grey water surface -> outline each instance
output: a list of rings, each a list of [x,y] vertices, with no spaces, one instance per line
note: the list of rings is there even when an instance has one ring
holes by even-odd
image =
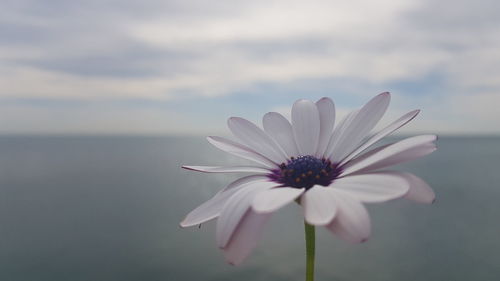
[[[245,263],[237,267],[227,265],[215,244],[214,223],[208,223],[199,228],[180,229],[178,224],[185,214],[207,199],[234,177],[185,171],[179,168],[182,164],[207,165],[236,163],[235,158],[213,148],[201,137],[5,137],[0,137],[0,280],[13,281],[132,280],[136,281],[171,280],[243,281],[250,280],[304,280],[304,249],[302,215],[298,206],[290,205],[276,213],[271,220],[257,249]],[[412,172],[426,180],[437,192],[437,202],[433,205],[421,205],[405,200],[369,205],[373,228],[372,238],[362,245],[349,245],[322,229],[317,230],[317,280],[389,281],[440,280],[500,280],[500,137],[441,137],[435,154],[396,168]]]

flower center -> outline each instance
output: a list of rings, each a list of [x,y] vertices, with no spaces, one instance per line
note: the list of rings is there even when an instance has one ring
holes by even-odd
[[[300,156],[296,158],[292,157],[286,164],[282,163],[279,168],[272,170],[272,172],[269,176],[270,179],[285,186],[299,188],[304,188],[308,189],[316,185],[328,186],[340,174],[341,170],[329,160],[324,158],[320,159],[309,155],[304,156]]]

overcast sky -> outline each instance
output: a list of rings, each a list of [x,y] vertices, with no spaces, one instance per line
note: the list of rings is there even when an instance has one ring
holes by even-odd
[[[226,131],[225,126],[227,117],[240,116],[258,122],[263,114],[269,111],[287,112],[294,100],[299,98],[318,99],[324,96],[333,97],[340,114],[358,107],[380,92],[391,91],[393,99],[384,123],[418,107],[424,111],[404,132],[428,132],[462,134],[500,134],[500,2],[492,0],[465,1],[461,0],[429,1],[395,0],[373,1],[248,1],[118,0],[114,1],[92,0],[78,1],[0,0],[0,134],[212,134]]]

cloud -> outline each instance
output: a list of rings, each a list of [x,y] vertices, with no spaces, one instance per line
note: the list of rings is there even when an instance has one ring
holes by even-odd
[[[206,135],[216,133],[225,134],[214,122],[208,124],[191,117],[189,114],[163,108],[141,107],[118,105],[111,105],[107,103],[83,103],[75,102],[55,103],[42,101],[38,103],[32,101],[28,103],[17,103],[3,104],[0,108],[0,134],[19,134],[62,135],[111,135],[115,134],[126,135]]]
[[[197,128],[188,113],[196,111],[196,100],[215,100],[210,105],[218,120],[225,118],[227,104],[255,119],[263,110],[288,104],[301,95],[314,98],[324,95],[334,96],[346,109],[357,107],[378,92],[389,90],[395,94],[395,113],[421,106],[427,117],[415,131],[469,132],[500,133],[488,124],[490,118],[498,118],[494,104],[500,94],[500,39],[495,28],[500,22],[495,12],[500,6],[496,1],[446,1],[387,0],[374,2],[366,1],[216,1],[116,1],[52,1],[48,3],[28,1],[9,1],[0,12],[0,104],[15,100],[19,118],[15,118],[15,111],[11,108],[9,117],[18,120],[37,116],[68,115],[64,110],[50,106],[31,108],[29,100],[69,100],[102,105],[94,107],[95,116],[100,116],[109,131],[123,131],[112,124],[126,118],[128,111],[112,101],[147,100],[152,102],[176,104],[184,109],[185,126]],[[150,124],[131,123],[129,132],[140,132]],[[261,104],[241,104],[252,97],[259,97]],[[86,130],[83,121],[74,123],[74,131]],[[155,124],[153,114],[143,120]],[[55,124],[61,121],[57,117],[46,121]],[[170,132],[180,132],[172,123]],[[104,110],[115,114],[100,114],[97,110]],[[158,110],[154,107],[137,114]],[[9,127],[5,124],[0,129],[6,132]],[[458,117],[467,119],[467,127]],[[26,131],[35,130],[23,125]]]

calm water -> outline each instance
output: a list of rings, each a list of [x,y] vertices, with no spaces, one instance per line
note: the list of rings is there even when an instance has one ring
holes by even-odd
[[[200,228],[180,229],[178,223],[186,213],[209,197],[231,179],[226,176],[199,174],[179,169],[180,164],[225,164],[236,161],[231,157],[210,147],[203,138],[77,137],[1,137],[0,142],[0,280],[14,281],[129,280],[145,281],[152,280],[239,280],[303,280],[304,264],[303,233],[300,209],[292,205],[278,212],[272,219],[258,248],[246,263],[238,267],[226,265],[214,242],[214,223],[207,223]],[[439,149],[432,156],[398,167],[415,173],[428,181],[435,189],[438,199],[434,205],[427,206],[401,200],[385,204],[368,206],[373,222],[373,236],[366,244],[348,245],[322,229],[318,229],[317,280],[405,280],[490,280],[500,279],[500,138],[442,138],[438,141]]]

